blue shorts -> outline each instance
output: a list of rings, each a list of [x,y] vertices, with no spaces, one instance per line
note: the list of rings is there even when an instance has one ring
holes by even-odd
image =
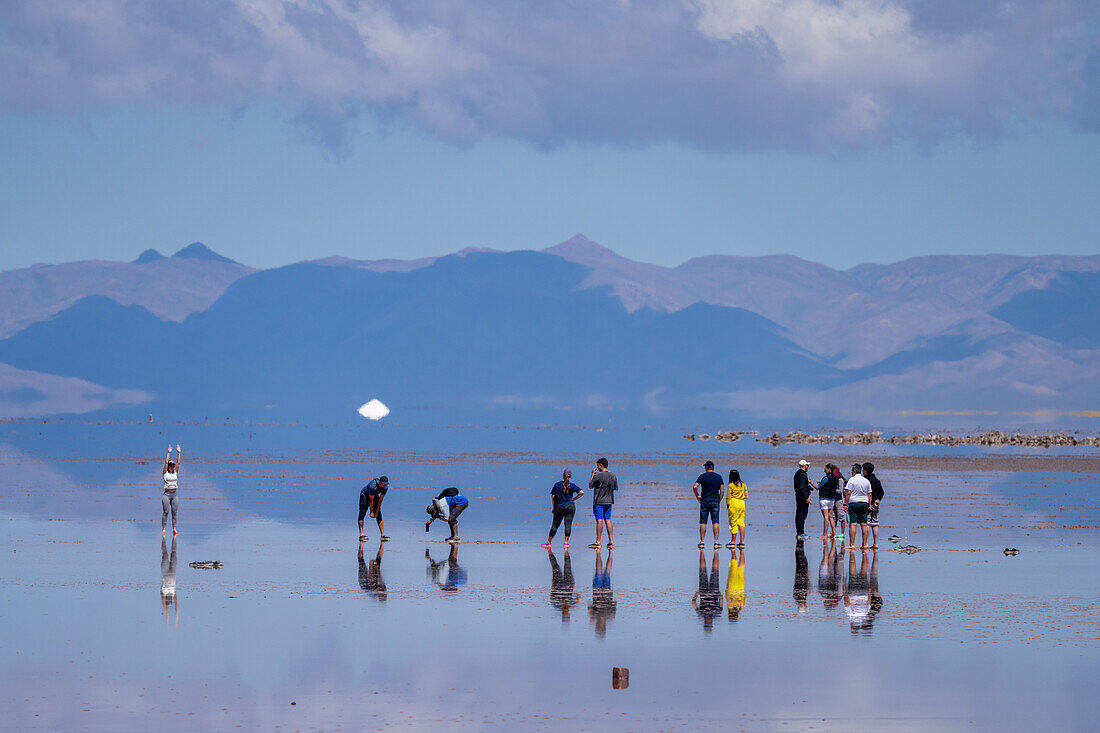
[[[611,518],[611,516],[613,505],[607,504],[593,504],[593,513],[596,520],[607,520]]]
[[[708,524],[707,518],[710,517],[710,524],[718,524],[719,520],[719,504],[705,504],[700,501],[699,524]]]

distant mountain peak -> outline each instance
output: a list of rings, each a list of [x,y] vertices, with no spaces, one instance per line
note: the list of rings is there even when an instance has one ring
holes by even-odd
[[[569,239],[556,245],[546,248],[543,252],[561,257],[567,260],[583,263],[602,260],[619,260],[624,259],[612,250],[596,243],[585,236],[578,233]]]
[[[160,260],[165,259],[165,256],[155,249],[150,248],[142,252],[132,263],[141,265]]]
[[[194,259],[223,262],[235,264],[240,264],[235,261],[213,251],[200,242],[194,242],[175,253],[172,257],[175,258]]]

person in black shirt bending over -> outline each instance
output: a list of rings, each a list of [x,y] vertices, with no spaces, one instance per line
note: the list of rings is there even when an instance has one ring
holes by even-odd
[[[693,486],[692,490],[699,504],[699,548],[704,547],[708,516],[713,528],[714,548],[722,547],[718,540],[719,530],[719,510],[725,493],[724,482],[720,474],[714,472],[714,463],[708,459],[704,465],[704,473],[700,474]]]

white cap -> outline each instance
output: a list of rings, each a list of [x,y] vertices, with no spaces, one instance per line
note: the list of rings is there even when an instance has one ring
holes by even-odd
[[[801,460],[800,460],[798,465],[801,466],[810,466],[809,462],[804,459],[803,459]]]

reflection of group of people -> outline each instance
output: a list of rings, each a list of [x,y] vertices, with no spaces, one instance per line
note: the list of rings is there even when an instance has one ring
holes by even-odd
[[[605,637],[608,621],[614,617],[617,607],[611,583],[611,573],[613,562],[613,549],[608,549],[606,565],[601,552],[596,552],[595,567],[593,576],[591,598],[588,607],[588,615],[598,637]],[[565,551],[562,566],[551,549],[548,553],[551,570],[550,604],[559,610],[563,623],[567,623],[570,619],[571,608],[584,602],[581,595],[575,591],[575,584],[569,551]]]
[[[850,475],[846,480],[837,464],[827,463],[823,477],[815,483],[808,475],[809,461],[801,460],[793,478],[796,505],[795,520],[796,535],[799,540],[807,539],[805,524],[814,489],[818,491],[818,501],[823,521],[823,529],[819,539],[844,541],[844,525],[848,525],[848,550],[854,550],[856,527],[860,528],[862,544],[858,549],[878,549],[879,508],[884,497],[883,485],[875,473],[875,466],[872,462],[853,463]],[[868,534],[873,544],[868,545]]]
[[[817,588],[825,611],[835,609],[842,603],[853,633],[871,632],[876,616],[883,606],[878,580],[878,552],[862,551],[858,568],[855,553],[848,554],[846,577],[841,554],[837,551],[834,543],[822,541],[822,560],[819,567]],[[795,573],[793,597],[801,614],[807,610],[810,590],[809,566],[802,541],[797,541],[795,551]]]
[[[711,560],[710,569],[708,574],[705,554],[701,551],[699,555],[698,575],[699,587],[692,599],[692,606],[703,622],[704,629],[708,631],[712,629],[714,619],[721,614],[724,602],[730,622],[738,621],[746,603],[745,582],[745,551],[742,547],[731,552],[727,570],[727,579],[724,596],[720,584],[720,571],[718,550],[714,551]]]

